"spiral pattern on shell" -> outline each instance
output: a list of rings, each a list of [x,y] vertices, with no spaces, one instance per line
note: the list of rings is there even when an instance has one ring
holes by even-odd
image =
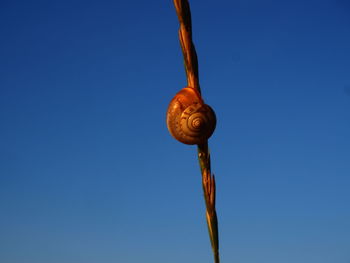
[[[198,91],[190,87],[186,87],[176,94],[170,103],[167,112],[167,126],[172,136],[179,141],[185,144],[193,145],[194,144],[201,144],[206,142],[214,132],[216,125],[216,117],[212,108],[204,103]]]

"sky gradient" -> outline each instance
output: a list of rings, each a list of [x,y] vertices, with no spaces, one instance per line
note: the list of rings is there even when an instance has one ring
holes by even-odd
[[[167,131],[165,120],[166,109],[173,95],[186,85],[182,56],[177,34],[178,22],[172,1],[36,1],[2,0],[0,7],[0,263],[144,263],[213,262],[205,218],[205,210],[195,146],[184,145],[174,140]],[[216,177],[221,259],[225,263],[350,263],[350,3],[344,0],[246,1],[197,1],[191,1],[194,42],[198,53],[200,81],[204,99],[215,109],[218,120],[217,129],[209,142],[212,158],[212,170]]]

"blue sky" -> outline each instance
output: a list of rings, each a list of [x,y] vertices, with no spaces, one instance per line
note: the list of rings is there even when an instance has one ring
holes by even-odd
[[[0,7],[0,263],[91,263],[100,262],[141,263],[213,262],[206,226],[200,176],[195,147],[180,144],[169,135],[165,123],[165,113],[172,96],[186,84],[181,51],[177,35],[178,23],[172,1],[2,1]],[[213,169],[217,181],[217,206],[219,221],[222,262],[251,263],[350,263],[350,3],[344,0],[271,1],[192,1],[193,36],[199,59],[200,81],[204,98],[216,111],[219,125],[210,141]]]

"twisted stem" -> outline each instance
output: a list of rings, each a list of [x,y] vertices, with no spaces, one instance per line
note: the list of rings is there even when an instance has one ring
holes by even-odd
[[[196,89],[200,92],[198,73],[198,61],[196,51],[194,45],[192,41],[192,29],[191,14],[189,4],[187,0],[174,0],[174,3],[180,24],[179,33],[179,37],[184,59],[185,68],[187,77],[188,85],[189,86]]]
[[[215,205],[216,192],[215,179],[214,175],[211,174],[210,157],[208,142],[197,146],[198,150],[198,156],[202,177],[202,184],[206,207],[206,217],[209,235],[214,256],[214,263],[220,263],[219,254],[218,223]],[[198,61],[196,51],[192,39],[192,27],[190,6],[188,0],[173,0],[180,24],[179,33],[179,37],[184,59],[185,69],[187,78],[188,86],[197,89],[201,93],[199,84],[198,67]]]

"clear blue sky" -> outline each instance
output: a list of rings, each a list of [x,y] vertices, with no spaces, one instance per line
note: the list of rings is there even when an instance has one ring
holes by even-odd
[[[177,36],[178,22],[172,1],[33,1],[1,0],[0,8],[0,263],[144,263],[213,262],[206,226],[200,176],[195,147],[180,144],[169,135],[165,123],[166,108],[173,95],[186,84],[181,51]],[[201,88],[206,101],[215,109],[218,119],[217,129],[210,141],[213,171],[217,180],[217,207],[219,219],[222,263],[350,263],[350,4],[347,0],[243,1],[191,1],[194,37],[199,59]]]

